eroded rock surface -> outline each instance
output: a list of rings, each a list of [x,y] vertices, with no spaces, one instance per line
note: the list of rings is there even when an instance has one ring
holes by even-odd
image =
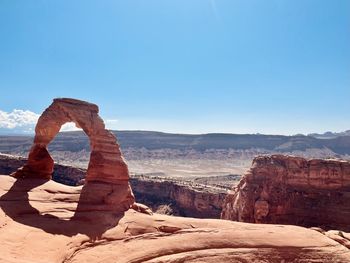
[[[173,180],[169,178],[139,176],[137,177],[131,178],[131,184],[137,201],[148,205],[156,212],[181,216],[200,218],[220,218],[222,207],[226,194],[226,190],[209,185],[199,184],[178,180]],[[164,211],[164,209],[168,209],[168,211]]]
[[[129,173],[128,168],[121,154],[116,138],[111,132],[106,129],[103,121],[98,114],[99,110],[97,105],[75,99],[62,98],[58,99],[54,99],[53,103],[43,112],[39,119],[35,128],[35,133],[34,142],[29,154],[27,163],[12,175],[17,178],[24,178],[31,179],[35,178],[42,179],[51,179],[54,168],[54,161],[50,155],[47,148],[48,144],[52,141],[59,131],[62,125],[68,122],[74,122],[76,126],[82,128],[89,138],[91,151],[90,158],[85,180],[90,187],[96,189],[109,189],[112,183],[111,192],[105,192],[97,191],[96,194],[101,200],[107,204],[113,203],[113,208],[119,201],[124,204],[120,206],[123,208],[126,202],[131,206],[134,202],[134,197],[129,184]],[[126,193],[122,200],[114,199],[119,197],[119,192]],[[93,187],[95,183],[100,187]],[[90,198],[96,197],[92,193]]]
[[[132,263],[151,262],[155,263],[166,262],[170,263],[181,262],[256,262],[277,263],[286,262],[303,263],[307,262],[340,263],[350,262],[350,250],[346,248],[346,240],[335,235],[339,242],[317,231],[295,226],[252,224],[215,219],[202,219],[184,218],[147,213],[147,209],[136,209],[146,214],[130,209],[124,213],[116,213],[103,207],[100,202],[86,202],[86,194],[91,192],[88,185],[72,187],[41,179],[17,179],[7,176],[0,176],[0,262],[9,263],[73,263],[77,262]]]
[[[223,207],[222,218],[232,220],[245,222],[260,223],[293,224],[295,225],[319,227],[326,229],[342,229],[350,232],[350,161],[314,159],[308,160],[299,157],[279,155],[272,155],[270,156],[259,156],[254,159],[251,169],[245,174],[236,188],[229,192],[227,196]]]
[[[128,167],[123,159],[115,136],[109,131],[105,127],[103,120],[99,117],[97,105],[78,100],[62,98],[64,99],[54,99],[54,101],[43,113],[40,117],[36,126],[35,131],[34,145],[32,146],[27,163],[22,170],[17,171],[14,175],[16,177],[38,177],[51,179],[54,164],[53,160],[47,150],[48,144],[52,141],[59,131],[62,125],[68,122],[74,122],[76,126],[82,128],[89,138],[91,151],[90,159],[86,179],[88,181],[97,181],[117,184],[128,183],[129,177]]]

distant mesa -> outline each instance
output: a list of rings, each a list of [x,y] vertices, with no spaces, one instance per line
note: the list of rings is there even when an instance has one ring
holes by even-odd
[[[331,139],[336,138],[342,136],[350,136],[350,130],[345,130],[347,131],[339,132],[334,132],[328,131],[322,134],[314,133],[308,134],[308,136],[314,137],[320,139]]]

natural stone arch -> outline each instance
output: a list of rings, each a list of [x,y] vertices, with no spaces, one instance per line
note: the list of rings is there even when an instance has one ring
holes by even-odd
[[[34,143],[30,151],[26,165],[11,175],[16,177],[27,178],[40,178],[51,179],[53,170],[54,162],[47,149],[48,144],[52,141],[59,131],[62,125],[68,122],[74,122],[76,126],[82,128],[89,138],[91,153],[86,178],[86,182],[101,182],[122,185],[124,184],[129,186],[129,173],[128,168],[121,154],[116,138],[111,132],[106,129],[103,121],[98,114],[99,110],[98,106],[94,104],[79,100],[66,98],[54,99],[52,104],[42,113],[36,125]]]

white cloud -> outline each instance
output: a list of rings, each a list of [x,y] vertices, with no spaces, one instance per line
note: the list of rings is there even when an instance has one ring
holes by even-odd
[[[7,112],[0,110],[0,128],[11,129],[19,128],[23,128],[23,132],[33,128],[35,125],[40,115],[35,113],[28,110],[21,110],[15,109],[11,112]]]
[[[115,119],[108,119],[104,121],[105,125],[107,129],[116,129],[118,126],[119,120]]]
[[[11,133],[21,133],[30,134],[34,133],[34,129],[38,119],[40,115],[28,110],[23,110],[15,109],[11,112],[7,112],[0,110],[0,133],[8,132]],[[60,131],[71,131],[82,130],[77,128],[73,122],[68,122],[61,127]]]
[[[83,130],[81,128],[77,128],[74,122],[69,122],[67,123],[66,123],[61,127],[60,132],[71,131]],[[104,121],[105,125],[107,129],[114,129],[116,128],[118,123],[119,123],[119,120],[115,119],[108,119]]]
[[[29,134],[33,134],[35,126],[40,115],[34,112],[27,110],[14,109],[13,111],[9,112],[4,111],[0,110],[0,134],[10,134],[14,133],[23,134],[21,133]],[[74,122],[68,122],[61,127],[60,131],[71,131],[82,130],[79,128],[77,128]],[[115,129],[119,121],[116,119],[106,119],[105,122],[107,129]]]
[[[76,127],[75,123],[73,122],[69,122],[65,123],[65,124],[61,126],[60,132],[71,131],[83,130],[80,128]]]
[[[108,119],[104,121],[106,122],[104,123],[116,123],[120,121],[116,119]]]

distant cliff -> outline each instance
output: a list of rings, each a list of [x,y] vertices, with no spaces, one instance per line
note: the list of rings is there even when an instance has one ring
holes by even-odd
[[[323,139],[319,139],[323,135],[310,134],[310,136],[300,135],[287,136],[281,135],[245,134],[228,134],[222,133],[200,134],[195,135],[187,134],[177,134],[149,131],[112,131],[117,137],[123,153],[129,148],[153,150],[158,149],[186,150],[190,149],[201,152],[214,149],[227,149],[246,150],[257,149],[265,151],[281,152],[305,151],[309,149],[316,149],[319,151],[326,149],[331,153],[335,155],[350,155],[350,135],[349,131],[337,134],[333,134]],[[89,140],[83,131],[75,131],[71,132],[60,132],[49,146],[50,151],[65,151],[78,152],[84,150],[90,152]],[[0,152],[5,153],[17,152],[18,153],[27,153],[32,143],[33,137],[29,136],[10,136],[0,135]]]
[[[285,224],[292,224],[310,227],[313,226],[321,227],[325,229],[335,229],[350,230],[350,162],[346,161],[314,159],[308,160],[298,157],[278,155],[260,156],[255,158],[253,162],[252,167],[243,177],[237,187],[232,190],[225,199],[221,218],[226,219],[247,222]]]
[[[191,182],[187,182],[172,179],[140,176],[141,177],[132,177],[130,180],[132,188],[138,202],[145,203],[157,211],[164,209],[164,205],[168,206],[169,213],[182,216],[202,218],[220,218],[223,202],[225,198],[227,190],[207,185],[198,184]]]

